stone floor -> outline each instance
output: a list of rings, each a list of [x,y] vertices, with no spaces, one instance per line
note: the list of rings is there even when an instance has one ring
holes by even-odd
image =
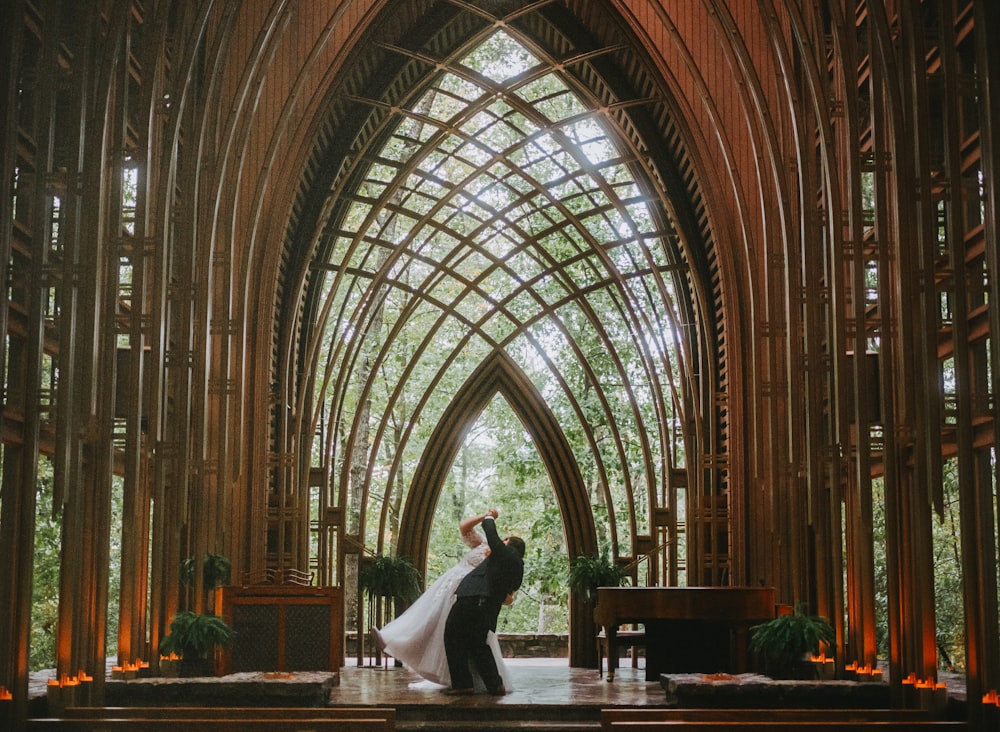
[[[441,688],[424,681],[404,668],[394,667],[390,661],[377,664],[368,658],[359,666],[355,659],[348,659],[333,686],[325,685],[329,690],[328,704],[332,706],[386,706],[396,708],[399,732],[423,732],[431,730],[480,730],[487,725],[495,732],[530,729],[551,732],[582,732],[599,729],[599,714],[602,707],[673,706],[679,701],[668,694],[669,680],[646,681],[642,658],[639,668],[632,668],[625,658],[611,684],[594,669],[571,668],[566,658],[507,659],[514,689],[502,697],[483,695],[454,697],[443,694]],[[964,678],[948,674],[949,697],[964,702]],[[733,700],[687,699],[681,706],[733,706]],[[223,705],[248,706],[286,706],[273,691],[267,693],[280,701],[241,703],[226,701]],[[46,673],[33,674],[33,696],[41,694],[44,703]],[[232,676],[205,680],[203,694],[211,694]],[[739,703],[749,706],[774,706],[761,698],[747,704],[744,697]],[[117,699],[117,704],[151,704],[155,702]],[[153,686],[168,685],[179,680],[148,680]],[[128,685],[130,695],[136,693],[136,687],[148,685],[117,682]],[[220,701],[214,698],[199,702],[212,707]],[[168,690],[162,687],[158,692],[162,698]],[[841,706],[828,700],[825,706]],[[866,706],[855,701],[848,706]]]
[[[332,704],[354,703],[367,705],[476,703],[529,704],[572,704],[577,702],[632,705],[664,704],[665,692],[660,683],[644,681],[644,668],[632,669],[627,659],[623,660],[614,682],[609,684],[595,669],[570,668],[566,658],[516,658],[507,660],[515,689],[505,697],[449,697],[440,693],[439,688],[422,681],[419,677],[403,668],[394,667],[391,662],[376,665],[372,659],[366,659],[361,667],[351,657],[340,671],[340,683],[333,691]],[[32,672],[29,685],[29,698],[45,697],[47,681],[54,676],[54,671]],[[108,679],[113,662],[108,660]]]
[[[375,664],[369,659],[359,666],[353,658],[339,671],[332,686],[328,685],[330,706],[378,706],[395,708],[397,717],[397,732],[462,732],[490,727],[491,732],[596,732],[599,728],[600,709],[606,707],[645,707],[674,705],[679,701],[667,693],[672,676],[655,681],[646,681],[641,659],[639,668],[632,669],[627,659],[623,660],[614,682],[610,683],[594,669],[571,668],[565,658],[507,659],[514,689],[502,697],[483,695],[453,697],[443,694],[441,688],[423,681],[414,674],[389,662]],[[129,693],[135,692],[137,687],[160,686],[159,694],[162,698],[173,679],[146,679],[144,683],[117,682],[130,688]],[[204,680],[204,694],[220,693],[220,684],[241,682],[232,676]],[[282,701],[263,702],[259,698],[253,703],[222,702],[222,706],[286,706]],[[688,699],[689,706],[733,706],[724,700]],[[949,695],[958,692],[964,702],[964,688],[958,689],[957,678],[950,678]],[[739,703],[748,706],[773,706],[760,698],[747,705],[744,697]],[[214,697],[202,704],[216,706],[220,699]],[[306,682],[300,674],[282,674]],[[119,700],[119,704],[131,705],[137,703]],[[854,701],[849,706],[865,706]],[[268,697],[277,693],[269,688]],[[828,703],[820,706],[842,706]]]
[[[564,708],[568,706],[642,706],[666,704],[666,692],[660,683],[645,681],[643,669],[632,669],[625,661],[611,684],[601,677],[595,669],[570,668],[567,659],[507,659],[514,688],[504,697],[483,696],[453,697],[442,694],[440,688],[428,684],[406,669],[389,666],[348,666],[341,669],[340,684],[331,691],[331,705],[348,704],[402,706],[440,705],[457,706],[483,706],[550,705]]]
[[[335,703],[431,705],[448,704],[537,704],[657,705],[666,703],[666,692],[659,682],[645,682],[641,657],[639,669],[631,669],[627,659],[623,659],[615,681],[610,684],[593,669],[570,668],[566,658],[523,658],[507,659],[515,688],[506,697],[448,697],[420,682],[420,678],[402,668],[394,668],[390,662],[377,665],[369,658],[359,667],[356,659],[350,658],[340,672],[340,686],[333,691]],[[50,670],[31,674],[29,698],[45,697],[47,680],[54,675]],[[939,678],[946,683],[950,697],[965,699],[964,676],[942,673]],[[108,677],[113,662],[108,660]]]
[[[443,694],[441,688],[429,684],[403,668],[368,666],[348,666],[340,670],[340,684],[331,690],[330,705],[354,705],[393,706],[397,716],[396,732],[463,732],[487,728],[492,732],[600,732],[600,708],[616,706],[667,706],[666,691],[660,683],[646,681],[644,669],[620,668],[614,683],[609,683],[594,669],[569,668],[567,658],[557,659],[507,659],[513,689],[503,697],[480,695],[454,697]]]
[[[395,708],[397,732],[480,732],[486,726],[493,732],[599,732],[600,708],[614,706],[667,706],[666,691],[659,681],[646,681],[644,668],[632,669],[626,661],[611,684],[594,669],[570,668],[566,658],[554,659],[507,659],[513,689],[503,697],[483,695],[454,697],[443,694],[441,687],[429,684],[404,668],[367,662],[360,667],[352,660],[340,670],[337,681],[329,690],[328,706],[389,707]],[[283,682],[311,681],[300,674],[257,674],[273,685],[252,702],[238,701],[261,681],[257,678],[239,679],[232,677],[193,680],[145,678],[134,681],[109,681],[107,692],[117,705],[132,706],[193,704],[211,706],[285,706],[287,701],[272,687]],[[174,685],[198,682],[197,694],[185,692],[183,702],[177,700]],[[33,716],[47,716],[41,708]]]

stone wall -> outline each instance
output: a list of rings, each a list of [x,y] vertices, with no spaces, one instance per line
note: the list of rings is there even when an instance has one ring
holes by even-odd
[[[504,633],[500,635],[501,650],[506,658],[568,658],[568,634],[532,634]],[[356,634],[352,632],[347,632],[345,642],[345,658],[355,658],[357,654]],[[374,649],[369,649],[370,655]]]
[[[528,634],[504,633],[499,636],[501,649],[505,657],[514,658],[568,658],[568,634]]]

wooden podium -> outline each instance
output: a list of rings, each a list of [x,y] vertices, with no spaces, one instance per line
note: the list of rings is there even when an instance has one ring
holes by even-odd
[[[222,587],[222,616],[236,632],[231,648],[223,656],[223,673],[255,671],[337,671],[343,664],[343,614],[342,589],[338,587],[319,587],[288,584],[261,584]]]

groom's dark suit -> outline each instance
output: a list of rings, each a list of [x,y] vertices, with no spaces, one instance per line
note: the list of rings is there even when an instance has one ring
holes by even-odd
[[[490,548],[490,555],[463,579],[456,591],[456,600],[446,621],[444,640],[453,689],[473,689],[470,661],[474,664],[490,693],[503,693],[503,687],[493,655],[487,643],[487,635],[490,630],[495,631],[499,612],[506,598],[520,587],[523,577],[523,561],[519,553],[507,546],[499,536],[493,518],[488,517],[481,523]]]

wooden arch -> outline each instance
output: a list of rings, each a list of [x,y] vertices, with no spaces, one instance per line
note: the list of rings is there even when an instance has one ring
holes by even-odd
[[[411,559],[422,574],[426,567],[426,554],[434,512],[443,484],[467,433],[491,399],[498,393],[504,396],[531,436],[549,475],[560,508],[569,556],[594,553],[598,550],[595,526],[588,491],[564,433],[541,394],[527,376],[505,352],[497,351],[486,359],[459,390],[443,414],[424,451],[424,457],[416,469],[400,522],[398,552]],[[589,664],[594,654],[592,621],[576,597],[570,597],[570,666]]]

